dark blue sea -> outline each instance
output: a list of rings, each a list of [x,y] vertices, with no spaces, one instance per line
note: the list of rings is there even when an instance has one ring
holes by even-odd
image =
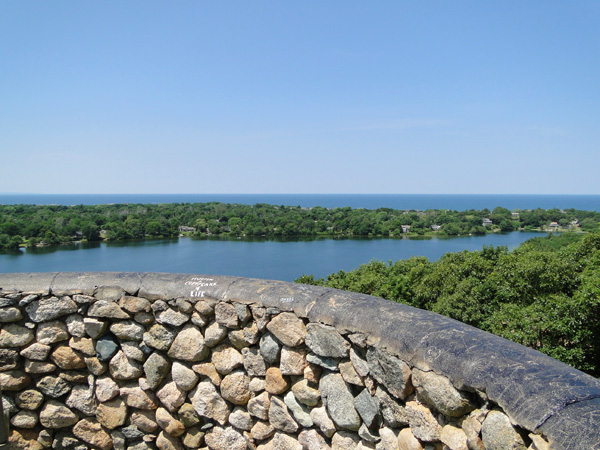
[[[382,207],[405,210],[447,209],[460,211],[474,209],[478,210],[494,208],[500,206],[511,210],[518,209],[552,208],[600,211],[600,195],[536,195],[524,194],[520,195],[508,194],[489,195],[485,194],[0,194],[0,204],[40,204],[79,205],[139,203],[198,203],[213,202],[247,204],[263,203],[277,205],[309,207],[319,206],[328,208],[343,207],[374,209]]]

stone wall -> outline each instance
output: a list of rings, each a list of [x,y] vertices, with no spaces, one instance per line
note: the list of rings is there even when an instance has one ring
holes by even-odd
[[[10,447],[28,449],[210,449],[215,450],[270,449],[489,450],[512,449],[600,449],[600,384],[597,380],[541,354],[438,315],[367,296],[325,288],[270,281],[199,275],[115,273],[49,273],[41,274],[0,274],[0,381],[5,411],[10,418]]]

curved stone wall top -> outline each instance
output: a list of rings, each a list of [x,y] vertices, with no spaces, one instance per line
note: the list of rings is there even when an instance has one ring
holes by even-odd
[[[482,391],[508,414],[513,422],[526,429],[543,433],[560,449],[600,449],[600,381],[538,352],[440,315],[369,296],[332,289],[285,282],[222,276],[186,274],[89,272],[67,273],[0,274],[0,292],[31,292],[56,295],[93,294],[102,286],[118,286],[128,294],[153,299],[193,299],[210,298],[260,304],[292,312],[313,322],[328,324],[349,332],[364,334],[369,344],[384,348],[420,369],[433,371],[448,377],[457,388]]]

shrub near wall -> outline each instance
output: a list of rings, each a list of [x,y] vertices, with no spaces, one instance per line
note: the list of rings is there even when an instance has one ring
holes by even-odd
[[[582,418],[599,387],[594,380],[549,358],[436,315],[371,298],[335,290],[282,283],[224,277],[153,274],[28,274],[0,276],[0,381],[5,409],[10,416],[12,448],[36,449],[228,449],[448,449],[452,450],[578,448],[598,448],[597,415],[588,425]],[[547,407],[550,402],[566,402],[564,395],[551,392],[544,398],[530,396],[532,371],[517,362],[506,366],[506,352],[543,368],[554,368],[555,389],[575,383],[577,389],[569,391],[579,400],[579,430],[564,430],[571,423]],[[485,373],[489,368],[458,353],[459,346],[471,342],[473,332],[485,350],[490,338],[499,358],[498,374]],[[399,346],[397,332],[388,332],[391,324],[421,342],[414,349],[409,339]],[[433,329],[441,331],[439,348],[421,336],[431,335]],[[524,385],[514,383],[516,373],[520,373]],[[474,383],[467,372],[478,373]],[[443,348],[449,355],[438,355]],[[585,390],[581,382],[591,383]]]

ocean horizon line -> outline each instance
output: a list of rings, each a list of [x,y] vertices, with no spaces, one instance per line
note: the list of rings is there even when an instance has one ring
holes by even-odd
[[[512,210],[519,209],[572,209],[588,211],[600,211],[600,195],[590,194],[577,195],[573,194],[401,194],[254,194],[244,193],[242,194],[0,194],[0,204],[9,205],[23,204],[72,206],[77,205],[127,204],[196,203],[218,202],[222,203],[257,204],[261,203],[265,204],[306,207],[323,207],[328,208],[345,207],[371,209],[386,208],[401,210],[412,210],[445,209],[462,211],[487,209],[492,210],[497,206]]]

